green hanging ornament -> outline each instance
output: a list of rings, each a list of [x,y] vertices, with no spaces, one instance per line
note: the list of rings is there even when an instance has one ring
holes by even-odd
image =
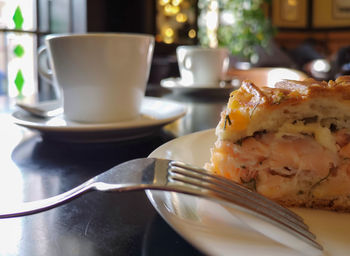
[[[22,28],[22,27],[24,20],[22,13],[22,12],[19,6],[18,5],[13,16],[13,20],[15,25],[15,29],[21,30]]]

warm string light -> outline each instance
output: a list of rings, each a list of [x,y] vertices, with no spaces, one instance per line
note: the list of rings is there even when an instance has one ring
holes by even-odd
[[[180,8],[179,6],[175,6],[171,4],[166,4],[164,8],[164,14],[168,16],[172,16],[177,14],[178,12],[179,14]]]
[[[159,5],[162,6],[163,6],[169,3],[171,1],[169,0],[159,0]]]
[[[156,40],[159,42],[163,42],[167,44],[174,43],[178,39],[180,30],[188,21],[190,24],[193,19],[192,14],[187,12],[191,9],[191,1],[187,0],[158,0],[158,12],[157,19],[158,27],[160,28],[159,32],[156,36]],[[186,32],[187,38],[192,39],[198,35],[194,29],[190,29]]]
[[[176,21],[180,23],[183,23],[187,21],[187,15],[183,13],[178,13],[176,16]]]
[[[172,0],[172,5],[175,6],[179,6],[182,2],[182,0]]]
[[[193,38],[192,39],[196,37],[197,34],[195,30],[194,29],[190,29],[192,30],[189,30],[188,34],[189,38]]]
[[[169,44],[173,43],[174,39],[174,30],[170,27],[164,27],[162,33],[163,37],[163,41],[168,44]]]

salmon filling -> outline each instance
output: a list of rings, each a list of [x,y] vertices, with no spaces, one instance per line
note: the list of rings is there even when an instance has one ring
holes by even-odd
[[[205,167],[210,170],[237,182],[244,184],[254,190],[272,199],[285,201],[298,199],[300,204],[311,199],[325,199],[329,200],[340,195],[350,195],[350,131],[343,129],[331,133],[335,143],[334,151],[318,143],[313,136],[306,134],[281,134],[270,132],[258,132],[251,136],[234,143],[226,140],[218,140],[212,150],[211,163]]]

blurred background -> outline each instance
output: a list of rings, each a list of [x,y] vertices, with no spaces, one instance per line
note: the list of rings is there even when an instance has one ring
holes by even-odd
[[[248,69],[252,67],[286,67],[300,70],[317,79],[333,79],[342,74],[350,74],[350,0],[133,0],[123,1],[101,0],[0,0],[0,93],[14,97],[30,95],[39,92],[42,97],[52,97],[52,88],[39,78],[37,71],[37,48],[43,44],[45,35],[53,33],[116,32],[141,33],[153,34],[156,39],[156,44],[149,84],[157,85],[163,78],[179,76],[175,53],[177,45],[192,45],[199,44],[211,47],[223,46],[229,48],[231,53],[231,69]]]

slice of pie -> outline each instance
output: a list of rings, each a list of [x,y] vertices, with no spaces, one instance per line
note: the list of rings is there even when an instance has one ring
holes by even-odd
[[[300,81],[285,80],[276,84],[274,88],[258,87],[249,81],[244,81],[240,89],[231,93],[226,109],[222,112],[220,121],[216,129],[217,140],[211,151],[210,163],[206,164],[206,168],[211,171],[243,184],[260,193],[286,206],[297,206],[346,211],[350,211],[350,76],[343,76],[334,81],[322,82],[311,79]]]

